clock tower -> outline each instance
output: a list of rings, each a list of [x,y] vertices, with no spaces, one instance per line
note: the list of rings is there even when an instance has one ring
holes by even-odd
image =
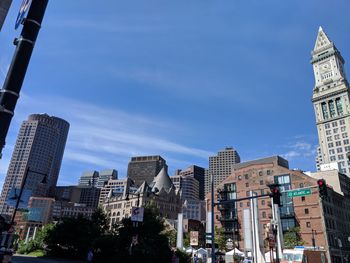
[[[344,66],[345,61],[336,47],[320,26],[315,45],[312,53],[311,65],[312,63],[315,79],[315,85],[313,91],[312,100],[315,112],[319,143],[318,155],[316,159],[317,169],[319,170],[322,164],[337,162],[341,172],[350,176],[350,164],[347,158],[347,153],[350,153],[350,94],[349,85],[345,75]]]

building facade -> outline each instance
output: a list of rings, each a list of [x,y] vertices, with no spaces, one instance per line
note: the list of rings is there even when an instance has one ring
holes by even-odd
[[[329,185],[328,192],[328,197],[320,199],[316,181],[319,177],[314,178],[306,174],[299,170],[289,170],[287,161],[280,157],[276,156],[242,163],[233,166],[233,172],[226,180],[221,183],[215,191],[221,200],[227,200],[238,199],[250,196],[250,192],[253,191],[259,195],[263,194],[267,194],[271,191],[267,185],[273,183],[278,183],[282,194],[281,199],[280,215],[283,232],[287,232],[289,228],[300,227],[300,237],[305,242],[304,246],[313,246],[313,237],[315,240],[315,245],[325,249],[328,254],[329,262],[341,262],[341,255],[344,256],[350,255],[350,243],[346,238],[350,233],[350,223],[348,219],[350,215],[348,208],[350,199],[348,197],[338,193],[333,186]],[[250,208],[251,204],[249,200],[244,200],[238,202],[222,205],[215,206],[215,224],[220,227],[223,227],[227,238],[231,238],[238,246],[240,250],[244,250],[244,224],[243,211]],[[258,198],[258,218],[261,230],[260,235],[262,241],[264,238],[264,230],[271,221],[272,217],[271,201],[269,196]],[[288,196],[288,191],[301,188],[310,188],[311,195],[294,197],[294,198]],[[210,203],[211,195],[207,194],[207,206],[210,210]],[[339,250],[338,239],[340,239],[343,245],[343,250]],[[327,173],[322,175],[327,178]]]
[[[165,160],[161,156],[158,155],[154,156],[144,156],[132,157],[128,165],[127,173],[127,177],[133,180],[136,186],[140,186],[145,180],[149,185],[153,181],[154,177],[164,168],[168,171],[168,167]]]
[[[0,3],[0,31],[1,31],[3,24],[7,15],[7,14],[12,2],[12,0],[2,0]]]
[[[231,174],[232,166],[235,164],[240,163],[240,157],[237,151],[232,147],[227,147],[223,150],[218,152],[217,156],[209,157],[209,167],[205,175],[205,195],[211,191],[211,175],[215,176],[214,177],[214,189],[224,180]]]
[[[62,119],[55,117],[48,116],[47,114],[34,114],[29,116],[28,120],[24,121],[21,126],[14,149],[1,195],[0,200],[0,213],[4,215],[10,215],[13,209],[6,204],[11,189],[15,188],[19,189],[25,176],[27,169],[30,168],[24,189],[32,191],[32,196],[53,196],[57,182],[69,128],[69,123]],[[46,185],[40,184],[46,174]]]
[[[201,167],[195,165],[191,165],[193,166],[190,166],[185,169],[181,170],[177,170],[175,173],[175,175],[186,176],[190,176],[195,178],[199,183],[198,190],[199,194],[199,198],[200,200],[204,200],[205,184],[205,169]]]
[[[319,140],[319,149],[316,163],[317,169],[322,164],[334,162],[338,162],[340,166],[340,172],[345,174],[350,175],[350,166],[347,159],[347,155],[350,151],[350,106],[349,85],[345,75],[344,66],[345,62],[339,51],[323,30],[320,26],[312,55],[311,63],[313,66],[315,81],[312,98],[316,119],[316,123]]]
[[[140,187],[135,190],[133,190],[129,183],[127,186],[127,190],[122,194],[118,194],[105,200],[102,206],[106,212],[110,220],[110,226],[119,222],[124,218],[129,218],[131,215],[132,207],[141,207],[147,205],[153,205],[159,209],[160,216],[169,219],[176,219],[181,208],[181,203],[180,194],[173,185],[165,167],[162,168],[162,169],[149,185],[145,180]]]

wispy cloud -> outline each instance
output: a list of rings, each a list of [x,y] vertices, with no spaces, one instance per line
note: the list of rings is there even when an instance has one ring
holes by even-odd
[[[70,130],[67,142],[63,163],[67,165],[75,164],[85,168],[75,176],[79,176],[82,171],[94,167],[91,169],[114,168],[124,171],[131,156],[143,155],[160,154],[175,165],[187,165],[190,162],[185,159],[191,160],[196,159],[207,160],[213,153],[205,150],[187,146],[187,145],[175,142],[173,138],[181,130],[186,129],[177,123],[149,117],[138,114],[132,114],[117,110],[77,101],[65,98],[49,97],[29,97],[24,94],[21,99],[21,103],[15,116],[15,122],[19,124],[22,121],[31,113],[46,113],[65,119],[70,122]],[[69,181],[68,175],[63,175],[62,181]],[[185,168],[181,166],[177,166],[173,168]],[[70,180],[75,183],[76,178]]]
[[[303,141],[298,141],[292,144],[287,145],[287,149],[288,147],[290,150],[283,154],[281,155],[288,160],[292,160],[296,158],[305,157],[312,157],[316,155],[316,145],[313,145],[312,143],[302,140]]]

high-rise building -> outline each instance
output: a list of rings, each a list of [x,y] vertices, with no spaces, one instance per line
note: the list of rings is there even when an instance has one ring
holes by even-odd
[[[100,174],[96,171],[85,171],[87,172],[83,172],[83,173],[79,179],[79,181],[78,186],[95,187],[97,187],[99,175]]]
[[[146,156],[132,157],[131,160],[128,165],[127,176],[129,178],[133,180],[135,184],[135,186],[139,186],[145,181],[149,184],[153,181],[154,177],[161,171],[164,166],[167,172],[168,167],[166,163],[166,162],[161,156],[157,155],[158,156]]]
[[[6,17],[9,9],[11,5],[12,1],[13,0],[1,0],[0,3],[0,32]]]
[[[201,167],[194,165],[192,165],[185,169],[181,170],[177,170],[174,175],[189,176],[193,177],[199,182],[199,186],[198,190],[199,194],[199,198],[200,200],[204,200],[204,195],[205,175],[205,169]]]
[[[172,182],[176,188],[177,189],[181,191],[181,197],[182,201],[187,200],[199,200],[199,184],[198,180],[191,176],[185,175],[176,174],[176,175],[170,177],[172,181]]]
[[[118,171],[114,169],[107,169],[109,170],[104,170],[99,172],[99,177],[97,183],[97,188],[101,188],[105,186],[108,182],[110,180],[114,180],[118,179]]]
[[[316,162],[318,170],[321,164],[334,162],[338,162],[340,167],[340,172],[345,174],[350,175],[350,167],[347,159],[347,155],[350,151],[350,106],[349,85],[345,75],[344,66],[345,61],[336,47],[320,26],[315,45],[312,52],[311,65],[312,63],[315,79],[315,85],[313,89],[312,101],[314,106],[319,142],[319,151]]]
[[[56,186],[69,128],[69,123],[62,119],[44,114],[34,114],[29,116],[28,120],[24,121],[21,126],[14,149],[1,195],[0,202],[0,213],[10,215],[13,209],[4,203],[7,199],[12,188],[20,188],[28,167],[30,168],[24,189],[32,191],[32,196],[48,196],[53,195]],[[43,179],[43,174],[46,175],[47,184],[40,184]]]
[[[227,147],[223,150],[218,152],[217,156],[209,157],[209,168],[205,175],[205,195],[211,191],[211,180],[210,178],[212,174],[214,177],[214,189],[218,185],[230,175],[232,170],[232,166],[235,164],[240,163],[240,157],[237,151],[232,147]]]

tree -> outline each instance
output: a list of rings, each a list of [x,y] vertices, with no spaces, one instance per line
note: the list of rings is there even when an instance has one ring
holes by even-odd
[[[295,228],[290,228],[284,235],[284,244],[285,248],[294,248],[295,246],[299,246],[304,244],[304,241],[301,239],[300,234],[300,228],[298,227],[293,227]]]
[[[146,206],[144,210],[144,221],[137,226],[128,218],[122,220],[122,225],[118,230],[119,233],[118,238],[119,242],[118,253],[118,261],[120,258],[121,262],[143,262],[147,263],[156,262],[170,262],[172,254],[168,242],[168,237],[162,232],[165,228],[163,219],[159,216],[159,212],[157,208],[153,206]]]
[[[218,246],[219,250],[224,250],[226,246],[226,239],[224,231],[224,228],[219,228],[215,226],[214,230],[215,232],[215,243],[219,245]]]

